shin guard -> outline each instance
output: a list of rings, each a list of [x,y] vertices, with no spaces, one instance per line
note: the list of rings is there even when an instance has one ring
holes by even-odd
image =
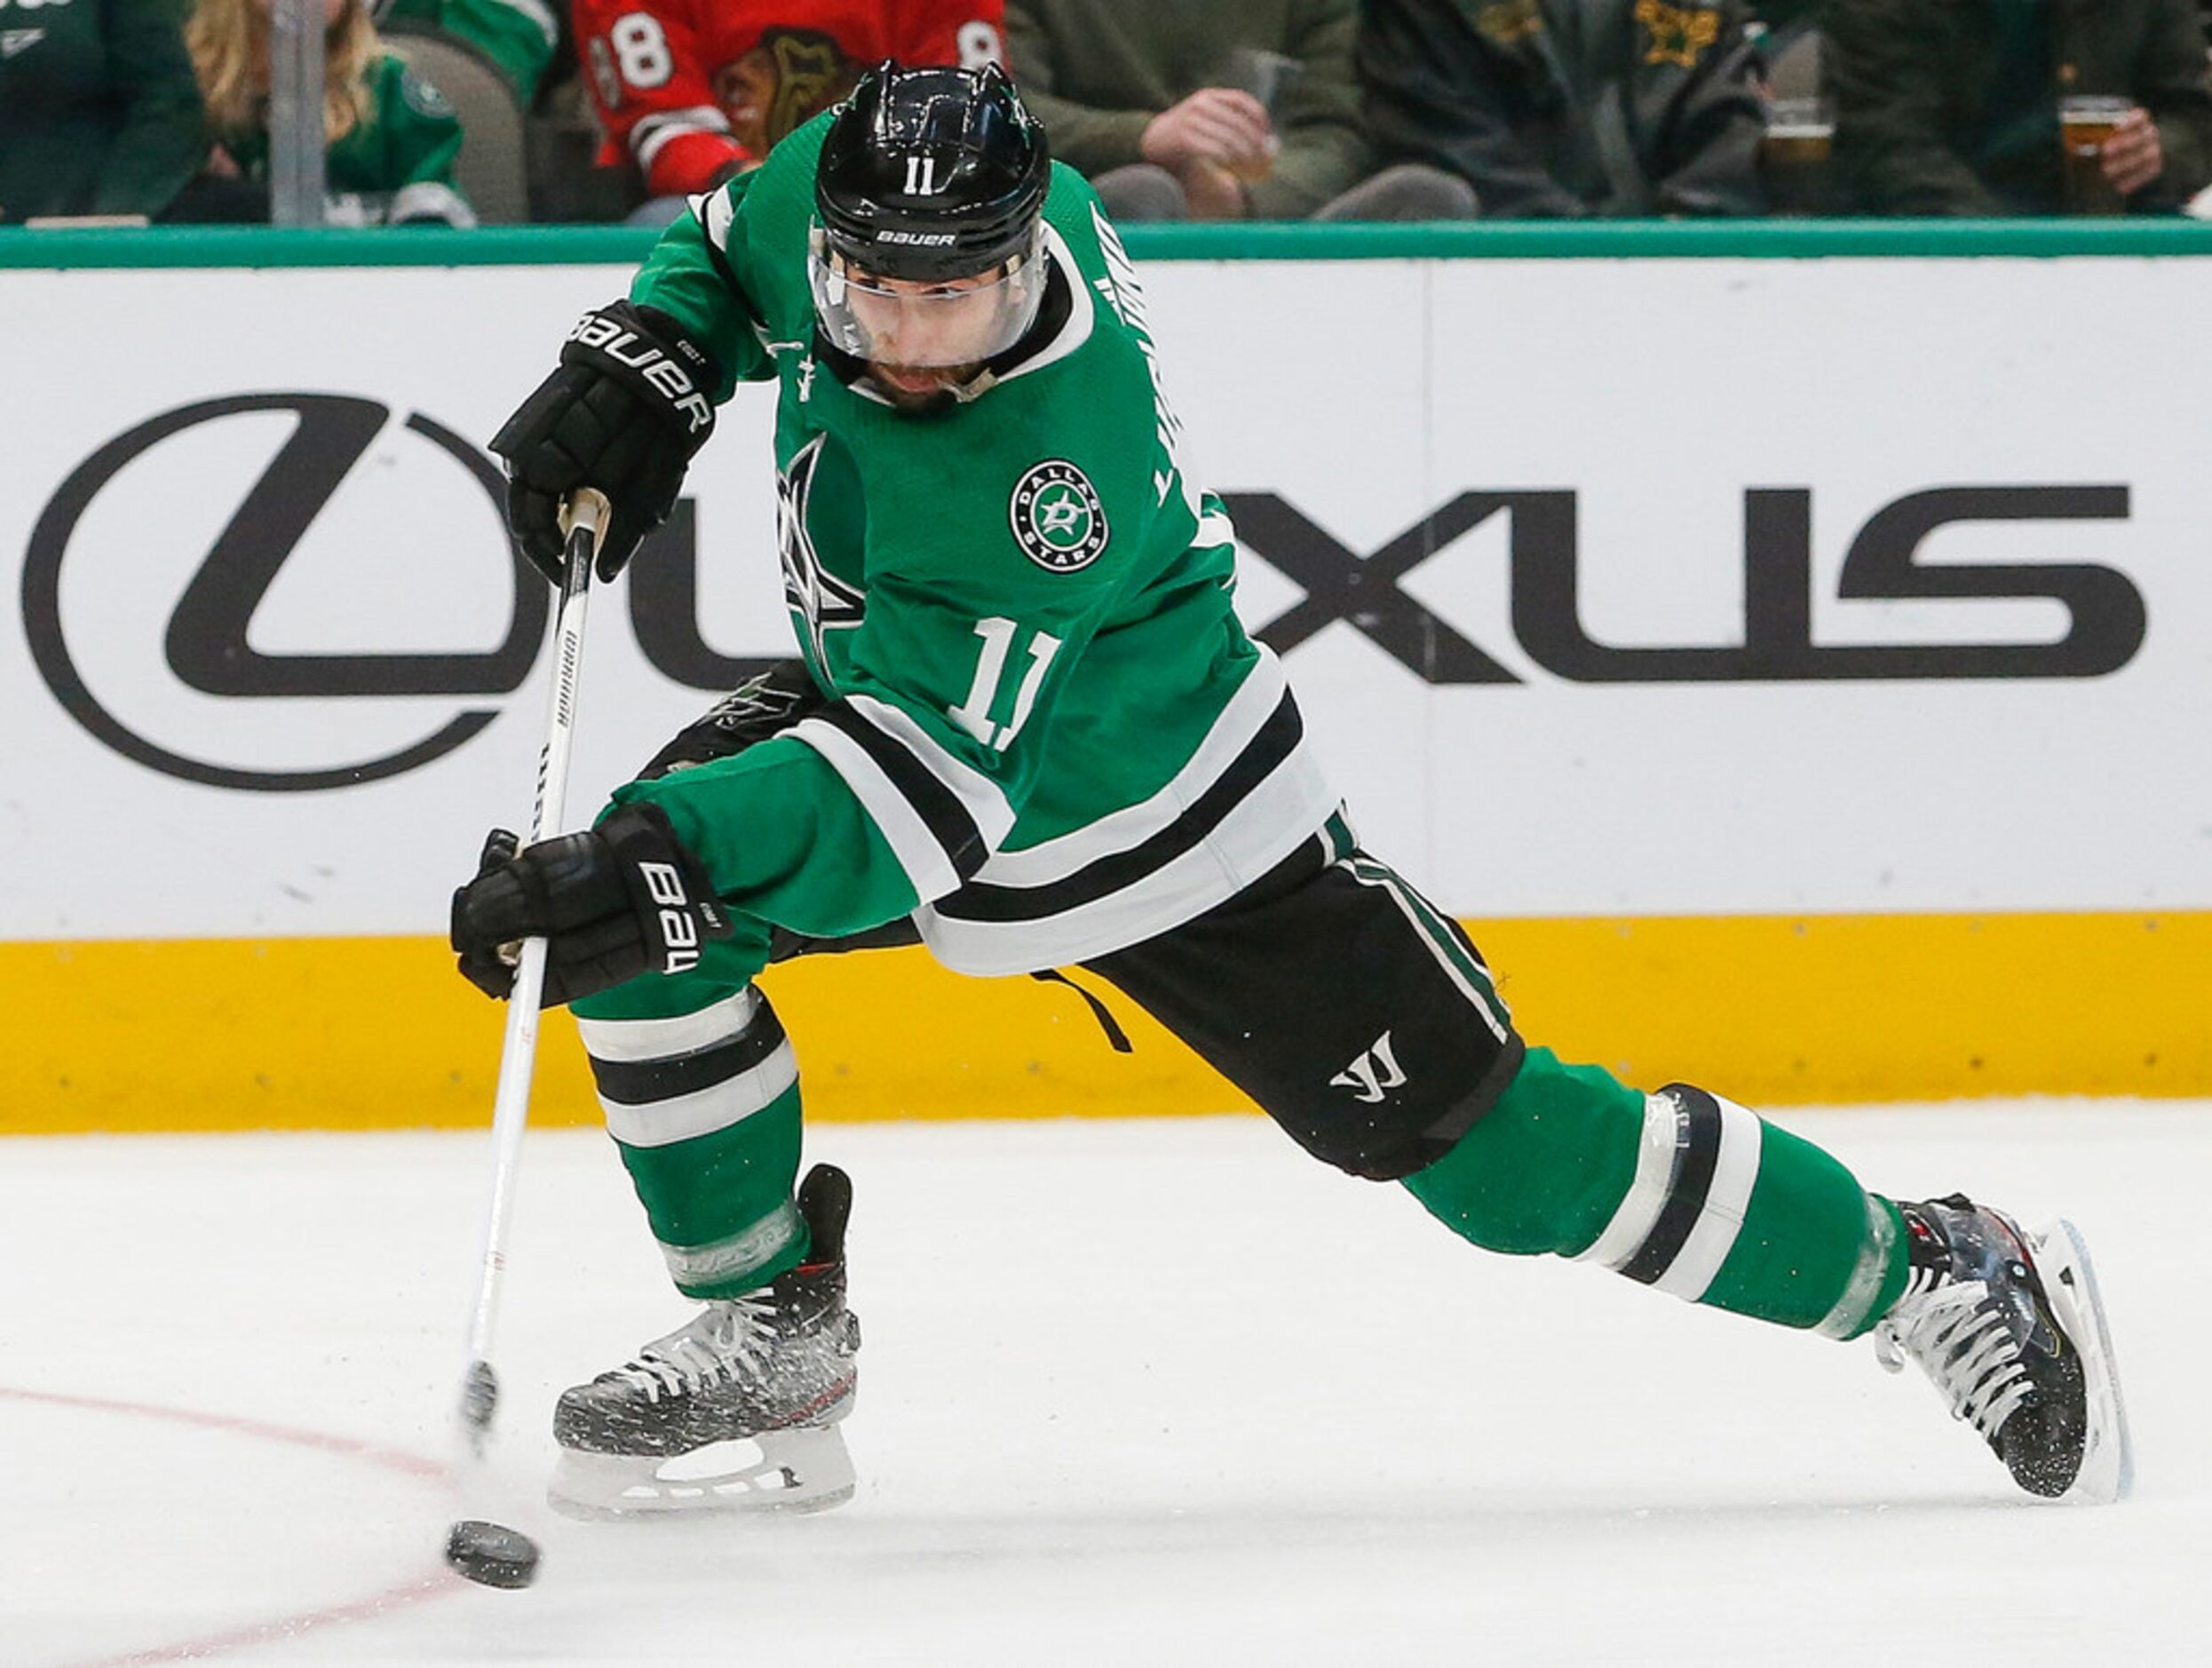
[[[1833,1156],[1730,1101],[1685,1084],[1642,1096],[1597,1068],[1564,1066],[1546,1050],[1534,1050],[1495,1107],[1450,1153],[1405,1183],[1433,1214],[1473,1243],[1513,1253],[1555,1252],[1598,1264],[1682,1298],[1790,1326],[1849,1338],[1868,1327],[1901,1288],[1905,1271],[1894,1206],[1867,1193]]]
[[[694,1013],[658,1018],[577,1018],[606,1118],[675,1283],[687,1296],[702,1299],[733,1296],[757,1289],[798,1263],[806,1250],[806,1233],[791,1195],[800,1157],[801,1116],[796,1060],[790,1044],[765,997],[749,985]]]

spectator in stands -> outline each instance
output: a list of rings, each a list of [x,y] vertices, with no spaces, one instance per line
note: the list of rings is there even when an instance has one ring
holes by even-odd
[[[1749,216],[1765,210],[1759,161],[1764,126],[1758,53],[1747,39],[1742,0],[1363,0],[1358,57],[1368,128],[1384,156],[1428,162],[1454,172],[1474,187],[1484,217]]]
[[[1851,198],[1865,211],[1911,215],[1996,215],[2056,212],[2067,205],[2058,111],[2062,94],[2114,94],[2135,104],[2101,148],[2100,171],[2112,188],[2111,208],[2155,211],[2179,209],[2212,178],[2212,91],[2208,88],[2206,44],[2195,0],[2100,0],[2090,5],[2045,0],[1834,0],[1825,24],[1824,77],[1836,106],[1835,163]]]
[[[1456,179],[1419,164],[1373,174],[1374,156],[1359,123],[1359,94],[1352,64],[1356,0],[1006,0],[1009,67],[1031,112],[1044,124],[1054,155],[1088,177],[1117,219],[1421,219],[1461,218],[1473,210],[1472,195]]]
[[[492,61],[513,85],[519,107],[529,109],[559,46],[559,30],[557,16],[544,0],[384,0],[374,8],[373,20],[379,24],[403,21],[428,26],[475,47]]]
[[[464,138],[458,118],[442,94],[382,46],[362,0],[322,0],[326,28],[326,73],[322,111],[326,145],[326,222],[336,225],[431,224],[472,226],[476,218],[455,184],[453,168]],[[257,220],[267,218],[270,0],[199,0],[185,34],[205,99],[212,138],[199,218]]]
[[[201,99],[170,0],[81,0],[0,12],[0,222],[48,216],[161,216],[197,171],[206,150]]]
[[[862,70],[888,57],[911,67],[1001,62],[1002,0],[781,0],[775,5],[734,0],[573,0],[577,46],[614,162],[626,150],[643,176],[648,200],[630,218],[643,224],[666,224],[683,211],[687,198],[757,164],[778,140],[852,90]]]

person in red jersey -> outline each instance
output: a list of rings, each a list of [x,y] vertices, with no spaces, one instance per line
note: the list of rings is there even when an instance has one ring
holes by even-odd
[[[1003,0],[781,0],[772,6],[751,0],[574,0],[575,33],[608,146],[607,163],[627,155],[639,168],[651,202],[635,217],[657,224],[673,218],[685,200],[757,164],[786,133],[850,92],[865,68],[888,58],[909,66],[1002,63]]]

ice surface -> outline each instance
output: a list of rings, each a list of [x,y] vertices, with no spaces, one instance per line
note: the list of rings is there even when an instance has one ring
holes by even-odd
[[[1351,1181],[1311,1163],[1258,1119],[987,1125],[824,1125],[809,1148],[855,1173],[853,1300],[865,1325],[861,1400],[847,1431],[862,1480],[854,1504],[821,1517],[636,1527],[571,1524],[543,1508],[551,1398],[682,1319],[607,1142],[589,1133],[528,1137],[496,1357],[504,1379],[496,1507],[543,1540],[545,1569],[527,1593],[479,1591],[443,1574],[437,1553],[456,1503],[441,1480],[489,1157],[482,1134],[20,1140],[1,1147],[0,1664],[186,1661],[436,1664],[2184,1664],[2212,1661],[2212,1468],[2200,1404],[2208,1378],[2200,1194],[2212,1168],[2212,1104],[1982,1105],[1783,1115],[1883,1190],[1909,1196],[1963,1187],[2027,1219],[2072,1215],[2097,1252],[2136,1426],[2137,1497],[2107,1510],[2029,1503],[1921,1379],[1882,1374],[1865,1344],[1843,1347],[1686,1306],[1581,1266],[1483,1256],[1434,1226],[1399,1188]]]

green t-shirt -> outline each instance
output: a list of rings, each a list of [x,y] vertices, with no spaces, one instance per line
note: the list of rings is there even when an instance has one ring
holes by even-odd
[[[329,223],[338,225],[432,220],[471,226],[475,219],[455,180],[454,169],[464,139],[455,108],[432,84],[392,53],[380,56],[369,68],[369,113],[325,151],[325,183]],[[266,178],[268,136],[266,125],[218,135],[226,150],[250,179]]]
[[[788,138],[759,169],[705,196],[664,235],[633,286],[633,299],[672,314],[718,356],[730,379],[778,381],[779,538],[794,626],[816,679],[835,699],[826,712],[733,759],[620,791],[662,804],[733,906],[811,936],[855,932],[911,912],[938,957],[964,972],[1008,973],[1077,962],[1154,936],[1233,894],[1312,836],[1336,806],[1273,656],[1249,640],[1232,609],[1233,529],[1185,469],[1132,266],[1081,178],[1057,164],[1044,212],[1053,287],[1030,352],[978,398],[926,416],[903,413],[838,374],[817,338],[805,261],[824,115]]]

